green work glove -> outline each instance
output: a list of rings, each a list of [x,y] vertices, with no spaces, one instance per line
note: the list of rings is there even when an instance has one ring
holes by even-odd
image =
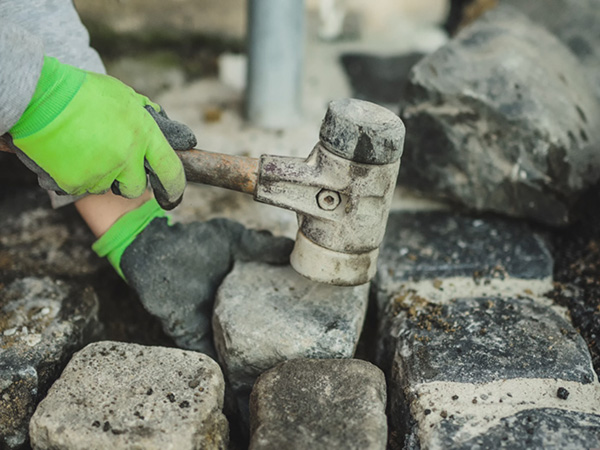
[[[92,247],[100,257],[106,256],[111,263],[137,293],[146,309],[161,320],[164,329],[180,347],[199,351],[214,356],[211,325],[213,305],[216,292],[236,260],[264,262],[274,264],[288,264],[294,241],[281,237],[273,237],[270,232],[249,230],[239,223],[225,219],[214,219],[209,221],[170,225],[156,202],[152,200],[120,218]]]
[[[177,150],[191,149],[196,143],[194,135],[186,126],[170,120],[158,105],[112,77],[85,71],[61,63],[55,58],[45,57],[42,71],[33,98],[20,119],[10,130],[14,145],[20,150],[18,154],[28,167],[37,173],[42,187],[62,193],[77,195],[88,193],[101,194],[112,188],[114,192],[128,198],[139,197],[147,187],[147,171],[157,199],[165,209],[171,209],[180,202],[185,186],[185,177],[182,165],[170,144]]]

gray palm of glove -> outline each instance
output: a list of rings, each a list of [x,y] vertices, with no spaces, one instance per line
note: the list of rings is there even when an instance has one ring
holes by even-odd
[[[200,351],[214,356],[211,323],[214,299],[218,288],[237,260],[261,262],[275,264],[287,264],[294,241],[281,237],[274,237],[270,232],[250,230],[236,222],[226,219],[216,219],[202,223],[198,222],[169,226],[165,218],[158,218],[153,220],[125,251],[122,257],[120,266],[129,284],[138,294],[145,308],[161,320],[164,329],[180,347]]]

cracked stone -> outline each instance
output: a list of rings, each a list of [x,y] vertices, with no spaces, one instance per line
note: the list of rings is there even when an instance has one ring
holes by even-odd
[[[436,196],[444,197],[476,210],[499,212],[510,216],[527,218],[555,226],[565,225],[575,218],[574,208],[584,192],[597,181],[600,173],[600,159],[596,151],[600,138],[600,129],[592,124],[600,123],[600,106],[587,73],[575,55],[556,37],[515,9],[501,4],[463,31],[449,43],[419,62],[411,72],[401,116],[408,130],[400,181]]]
[[[353,287],[339,287],[313,282],[299,275],[289,266],[272,266],[256,263],[237,263],[232,271],[225,279],[217,294],[213,318],[213,326],[216,348],[226,376],[234,391],[243,421],[248,419],[248,396],[257,377],[263,372],[286,360],[298,358],[349,358],[354,355],[364,320],[368,301],[369,284]]]
[[[258,379],[251,394],[251,413],[252,433],[250,449],[330,449],[334,448],[353,449],[385,449],[387,440],[386,397],[386,384],[382,371],[368,362],[354,359],[336,360],[297,359],[285,362],[264,373]]]
[[[133,448],[156,449],[223,449],[227,447],[229,429],[227,421],[222,412],[224,392],[224,380],[219,366],[207,356],[196,352],[160,347],[150,347],[134,344],[105,341],[89,345],[75,355],[38,407],[32,419],[30,428],[32,445],[37,449],[125,449]]]
[[[40,278],[30,277],[7,281],[0,277],[0,318],[0,448],[15,449],[25,446],[27,442],[29,421],[36,407],[73,353],[97,335],[100,328],[97,317],[98,301],[92,289],[74,281],[58,281],[48,277]]]

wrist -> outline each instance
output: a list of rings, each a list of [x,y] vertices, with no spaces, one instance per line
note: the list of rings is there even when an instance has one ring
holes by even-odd
[[[31,100],[29,104],[19,120],[10,130],[13,139],[21,139],[38,132],[54,120],[68,105],[79,90],[85,79],[87,72],[65,64],[61,63],[55,58],[45,56],[39,80]]]
[[[159,206],[155,199],[151,199],[138,208],[125,214],[120,218],[92,245],[92,249],[101,257],[106,257],[111,264],[123,279],[125,278],[120,267],[120,263],[123,253],[135,239],[154,219],[164,217],[166,212]]]

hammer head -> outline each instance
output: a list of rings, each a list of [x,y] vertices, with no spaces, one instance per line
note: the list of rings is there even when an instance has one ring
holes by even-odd
[[[368,282],[375,274],[379,246],[383,238],[400,164],[405,132],[403,122],[389,110],[368,102],[350,99],[331,102],[320,130],[320,140],[306,160],[265,155],[261,159],[255,200],[294,210],[298,213],[299,228],[294,249],[291,256],[291,263],[295,270],[312,280],[339,285],[356,285]]]

